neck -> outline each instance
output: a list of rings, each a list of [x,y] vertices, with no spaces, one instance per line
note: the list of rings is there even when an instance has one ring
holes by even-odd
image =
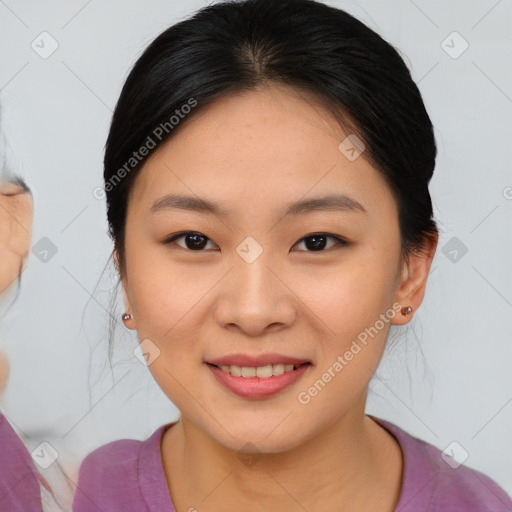
[[[364,413],[364,401],[326,429],[292,450],[278,453],[257,453],[251,456],[234,452],[219,444],[184,417],[165,432],[162,442],[162,458],[172,499],[177,510],[226,511],[236,510],[259,511],[275,509],[316,511],[339,509],[341,503],[344,511],[361,510],[392,511],[399,499],[402,470],[402,457],[399,445],[393,437]]]

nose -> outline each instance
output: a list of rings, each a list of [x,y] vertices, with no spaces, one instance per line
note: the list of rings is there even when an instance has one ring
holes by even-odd
[[[233,258],[234,265],[232,269],[225,277],[217,301],[217,306],[215,312],[217,322],[224,328],[235,331],[243,332],[246,336],[256,337],[283,329],[292,325],[296,318],[297,310],[297,298],[289,286],[285,273],[274,265],[264,251],[257,258],[250,262],[242,257]]]

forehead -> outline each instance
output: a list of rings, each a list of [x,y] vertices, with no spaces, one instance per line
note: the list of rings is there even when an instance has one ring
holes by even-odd
[[[340,149],[340,144],[348,136],[327,108],[312,96],[286,87],[270,87],[226,96],[203,108],[195,115],[146,161],[132,191],[132,199],[146,208],[166,192],[212,199],[219,198],[223,204],[244,207],[274,204],[281,207],[301,198],[315,197],[335,192],[348,194],[370,211],[380,206],[381,210],[394,206],[390,191],[382,176],[362,155],[351,161]]]

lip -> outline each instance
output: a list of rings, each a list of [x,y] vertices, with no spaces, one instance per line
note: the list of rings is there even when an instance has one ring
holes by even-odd
[[[305,359],[274,353],[270,353],[257,356],[252,356],[245,354],[235,354],[224,356],[220,358],[204,361],[213,365],[220,366],[224,365],[229,366],[235,366],[258,367],[277,364],[292,364],[298,366],[304,363],[311,362]]]
[[[236,377],[209,363],[204,362],[219,383],[233,393],[245,399],[259,399],[269,397],[277,393],[290,386],[301,378],[308,370],[313,365],[309,364],[300,364],[297,369],[284,373],[278,376],[273,376],[268,378],[250,377]]]

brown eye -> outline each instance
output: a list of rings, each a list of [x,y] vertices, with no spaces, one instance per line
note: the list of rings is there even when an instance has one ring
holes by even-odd
[[[178,246],[186,250],[197,252],[203,252],[209,241],[214,244],[208,237],[198,232],[187,231],[176,234],[164,241],[165,246],[176,242]],[[348,242],[337,236],[324,233],[316,233],[302,238],[297,244],[304,243],[306,248],[306,252],[326,252],[326,250],[339,245],[348,245]],[[183,239],[183,243],[178,243],[175,241]],[[330,246],[328,240],[332,240]]]
[[[347,242],[341,238],[337,236],[324,233],[314,233],[316,234],[309,235],[301,239],[297,244],[304,243],[307,248],[307,252],[325,252],[324,250],[328,244],[326,240],[330,239],[334,240],[334,244],[333,244],[327,248],[329,249],[337,245],[347,245]]]
[[[184,241],[184,245],[178,244],[177,245],[187,250],[198,252],[204,252],[203,250],[207,244],[210,239],[204,235],[200,233],[196,232],[185,232],[174,235],[163,243],[167,244],[165,245],[175,242],[176,240],[183,239]]]

